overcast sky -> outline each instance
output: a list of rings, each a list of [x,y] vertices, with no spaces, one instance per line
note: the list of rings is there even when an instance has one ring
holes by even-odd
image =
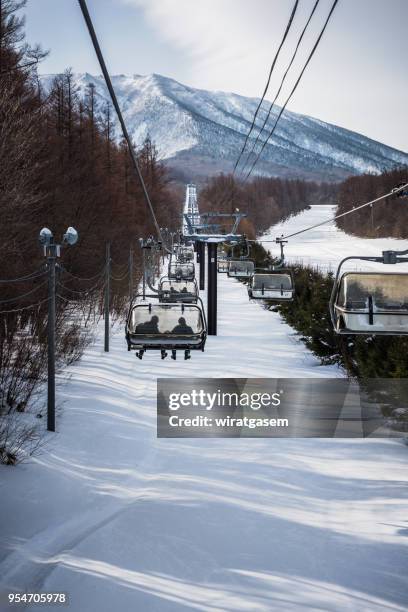
[[[249,96],[261,96],[270,64],[283,34],[294,0],[87,0],[111,74],[148,74],[153,72],[172,77],[183,83],[199,88],[230,91]],[[288,108],[356,131],[397,148],[408,151],[408,77],[407,73],[408,51],[408,0],[339,0],[323,39]],[[39,42],[52,52],[41,68],[44,73],[60,72],[70,66],[77,72],[100,73],[76,0],[28,0],[26,29],[29,42]],[[278,69],[270,87],[268,98],[273,100],[279,79],[315,0],[300,0],[286,52],[282,53]],[[328,13],[333,0],[321,0],[293,72],[278,102],[284,100]]]

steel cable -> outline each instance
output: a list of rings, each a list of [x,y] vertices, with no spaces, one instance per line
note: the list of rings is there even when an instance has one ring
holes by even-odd
[[[247,181],[259,159],[266,145],[272,136],[281,117],[288,103],[295,92],[305,71],[315,52],[321,40],[335,8],[339,0],[334,0],[333,4],[330,10],[329,14],[319,35],[303,67],[301,72],[284,104],[281,109],[269,134],[263,143],[261,149],[258,154],[249,171],[245,177],[243,182]]]
[[[261,135],[267,124],[273,108],[279,95],[281,91],[289,71],[295,59],[301,43],[305,33],[314,14],[320,1],[321,0],[316,0],[305,26],[302,31],[298,40],[295,50],[283,76],[280,85],[274,98],[269,108],[267,115],[259,132],[252,146],[242,167],[241,172],[244,173],[245,168],[249,162],[250,157],[257,145],[259,141]]]
[[[0,283],[2,284],[6,284],[18,282],[22,282],[38,278],[45,275],[48,272],[45,270],[41,270],[41,269],[29,275],[12,279],[0,279]]]
[[[287,235],[283,235],[277,239],[273,240],[262,240],[262,238],[257,240],[253,240],[247,239],[248,242],[273,243],[288,239],[306,232],[331,222],[362,209],[368,206],[371,206],[389,197],[391,197],[404,190],[408,188],[408,183],[407,183],[397,188],[395,188],[391,191],[370,201],[355,207],[338,215],[331,217],[326,220]]]
[[[80,281],[88,282],[94,280],[99,277],[106,273],[106,269],[106,265],[105,265],[100,272],[90,277],[81,277],[76,275],[72,273],[62,266],[60,266],[60,269],[62,273],[67,274],[73,278]]]
[[[4,300],[0,300],[0,304],[2,304],[14,302],[25,298],[34,293],[44,286],[47,285],[48,281],[47,280],[42,283],[28,292],[19,296],[14,297],[12,298],[8,298]]]
[[[269,87],[271,78],[273,71],[281,50],[289,32],[292,23],[298,6],[298,0],[296,0],[294,5],[282,39],[279,46],[272,63],[265,88],[259,103],[256,109],[249,131],[245,139],[244,144],[239,155],[234,167],[233,174],[234,174],[237,168],[245,149],[251,133],[255,125],[256,119],[261,107],[266,94]]]
[[[86,0],[78,0],[79,4],[91,38],[93,46],[99,62],[105,81],[107,87],[121,127],[123,135],[127,143],[130,156],[141,186],[146,203],[152,216],[158,239],[163,242],[161,231],[144,181],[137,159],[136,153],[122,114],[104,59],[87,5]]]
[[[34,304],[33,304],[23,307],[17,309],[13,309],[2,311],[0,311],[0,314],[7,314],[19,312],[33,308],[37,307],[49,301],[48,297],[44,299]]]

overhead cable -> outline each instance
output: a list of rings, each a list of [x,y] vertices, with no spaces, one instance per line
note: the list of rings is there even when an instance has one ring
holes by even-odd
[[[284,84],[289,71],[292,66],[295,59],[301,43],[305,33],[314,14],[316,10],[320,0],[316,0],[308,19],[301,33],[291,59],[282,78],[282,79],[276,94],[270,106],[267,114],[255,140],[250,151],[249,152],[241,170],[243,172],[249,161],[250,157],[252,153],[255,149],[262,133],[266,126],[276,101],[281,91]]]
[[[251,125],[246,137],[242,148],[234,167],[233,173],[235,173],[248,141],[253,129],[255,125],[255,122],[269,87],[273,71],[281,50],[289,32],[292,23],[297,9],[299,0],[296,0],[294,5],[282,39],[279,46],[272,63],[264,90],[255,112]]]
[[[361,205],[355,207],[338,215],[336,215],[316,224],[307,227],[287,235],[283,235],[274,240],[262,240],[262,238],[257,240],[246,240],[249,242],[272,243],[283,241],[311,230],[331,222],[369,206],[371,206],[389,197],[391,197],[408,188],[408,183],[405,184],[393,189],[389,192]]]
[[[303,75],[315,52],[321,40],[335,8],[339,0],[334,0],[334,1],[327,18],[321,31],[302,69],[300,74],[279,113],[272,128],[262,146],[244,180],[245,181],[248,179],[256,165],[265,148],[265,147],[274,133],[280,119],[288,103],[295,92],[301,80]]]
[[[145,201],[152,216],[158,239],[163,242],[160,228],[151,202],[150,197],[137,160],[137,156],[123,117],[105,62],[87,5],[86,0],[78,0],[81,10],[89,32],[95,52],[97,56],[104,78],[107,87],[121,127],[123,135],[127,143],[130,156],[142,189]]]

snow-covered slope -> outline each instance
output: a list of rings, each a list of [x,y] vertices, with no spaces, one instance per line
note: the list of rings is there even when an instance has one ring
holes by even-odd
[[[133,76],[119,75],[111,78],[131,133],[136,143],[140,144],[147,134],[151,136],[163,158],[190,178],[208,174],[231,170],[246,136],[259,100],[219,91],[215,92],[191,88],[166,77],[155,74],[147,76]],[[301,114],[285,111],[281,119],[272,141],[265,149],[262,158],[263,162],[257,166],[257,172],[277,176],[302,177],[329,180],[363,172],[379,172],[397,165],[408,164],[408,155],[356,133]],[[107,90],[101,76],[86,74],[75,74],[75,83],[83,94],[90,83],[94,83],[99,101],[108,100]],[[272,126],[280,107],[276,107],[272,113],[268,125]],[[53,75],[43,76],[43,84],[49,88]],[[267,110],[261,110],[259,117],[263,121]],[[270,104],[265,102],[262,109],[267,109]]]
[[[381,256],[383,250],[393,249],[402,251],[408,249],[408,240],[391,238],[379,238],[365,239],[350,235],[339,229],[335,222],[331,221],[326,224],[289,239],[289,243],[285,247],[285,256],[287,261],[291,263],[300,263],[307,266],[317,267],[322,272],[335,272],[339,263],[343,258],[351,256]],[[266,249],[277,255],[278,251],[277,246],[272,243],[279,236],[292,234],[331,218],[336,214],[336,206],[330,205],[313,205],[309,209],[274,226],[258,239]],[[345,269],[379,269],[394,272],[396,266],[352,261],[345,265]],[[408,271],[408,264],[398,264],[398,271]]]
[[[208,339],[205,353],[195,353],[190,362],[163,360],[149,352],[141,362],[126,350],[122,328],[113,336],[109,355],[103,352],[102,334],[58,386],[58,400],[64,404],[58,415],[58,433],[51,435],[42,456],[26,465],[0,469],[0,593],[13,588],[29,591],[69,592],[69,611],[82,612],[176,612],[194,610],[217,612],[298,612],[315,609],[330,612],[364,612],[406,611],[408,602],[406,585],[408,480],[407,447],[397,441],[378,439],[353,440],[339,439],[156,439],[156,378],[177,376],[236,377],[335,377],[343,375],[335,366],[322,367],[278,315],[248,301],[244,285],[221,275],[219,285],[219,335]],[[343,243],[332,239],[334,234],[319,232],[319,249],[330,248],[335,259],[342,258]],[[309,210],[269,233],[274,236],[294,225],[302,228],[310,222]],[[303,235],[300,257],[317,252],[316,234]],[[326,209],[314,208],[314,221],[326,219]],[[352,238],[356,250],[363,249],[365,240]],[[46,609],[57,612],[62,607],[50,606]],[[390,240],[387,248],[401,244]],[[291,255],[296,258],[296,242]]]

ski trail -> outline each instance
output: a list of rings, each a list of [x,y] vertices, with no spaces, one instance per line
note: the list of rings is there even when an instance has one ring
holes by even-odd
[[[2,524],[0,586],[68,592],[74,612],[146,611],[177,612],[181,609],[276,612],[315,609],[343,612],[407,609],[406,557],[407,495],[406,446],[390,440],[276,440],[256,439],[170,440],[156,438],[156,380],[158,376],[213,377],[336,377],[344,374],[334,366],[323,367],[278,315],[248,301],[245,285],[219,275],[219,335],[208,339],[205,353],[193,353],[191,361],[160,360],[158,353],[147,353],[142,362],[126,350],[122,328],[112,336],[110,354],[103,353],[101,332],[94,346],[88,347],[80,362],[69,368],[70,379],[57,390],[64,409],[47,453],[27,465],[0,472],[3,490],[0,520]],[[299,255],[321,258],[315,243],[305,241]],[[337,256],[336,244],[330,234],[321,242]],[[286,223],[308,225],[307,211]]]

